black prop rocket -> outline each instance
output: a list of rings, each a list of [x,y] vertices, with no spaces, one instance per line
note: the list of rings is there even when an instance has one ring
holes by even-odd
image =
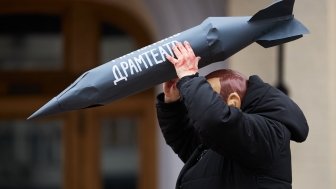
[[[282,44],[300,38],[309,31],[292,15],[294,0],[283,0],[273,4],[267,8],[260,11],[251,17],[210,17],[205,20],[199,25],[150,45],[113,60],[88,71],[80,76],[77,80],[62,92],[51,100],[28,118],[29,119],[74,110],[92,107],[106,104],[110,102],[133,94],[144,90],[176,77],[176,73],[171,63],[166,60],[165,54],[173,55],[172,49],[172,45],[177,42],[189,41],[196,55],[201,57],[199,64],[200,68],[215,62],[222,61],[226,59],[252,43],[256,42],[266,48]]]

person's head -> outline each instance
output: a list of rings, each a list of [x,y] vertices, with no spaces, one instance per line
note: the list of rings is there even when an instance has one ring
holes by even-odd
[[[206,76],[206,78],[212,87],[214,91],[216,91],[229,106],[233,106],[239,108],[241,107],[241,105],[246,93],[247,83],[247,79],[245,76],[238,72],[228,69],[223,69],[212,72]]]

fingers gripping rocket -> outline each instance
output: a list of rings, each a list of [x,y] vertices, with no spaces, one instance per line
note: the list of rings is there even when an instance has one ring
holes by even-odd
[[[177,43],[176,47],[174,44],[173,49],[173,51],[176,56],[177,59],[169,55],[165,57],[174,65],[178,78],[181,78],[187,75],[192,75],[198,72],[198,63],[200,59],[200,57],[196,57],[191,46],[190,45],[187,41],[185,41],[182,46],[182,43]]]
[[[197,56],[201,58],[199,62],[199,69],[214,62],[223,61],[247,46],[255,42],[266,48],[282,44],[300,38],[309,31],[298,21],[292,15],[294,0],[284,0],[275,3],[267,8],[260,11],[251,17],[210,17],[205,20],[199,25],[142,48],[97,67],[82,74],[78,79],[62,92],[51,100],[28,118],[30,119],[48,115],[102,105],[147,89],[176,77],[174,66],[165,57],[174,56],[172,47],[179,42],[188,41]]]

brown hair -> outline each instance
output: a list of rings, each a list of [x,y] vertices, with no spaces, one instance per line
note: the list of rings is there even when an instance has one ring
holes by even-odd
[[[225,102],[226,102],[228,97],[231,93],[235,92],[240,96],[242,102],[244,98],[246,93],[247,85],[247,77],[242,74],[236,71],[234,71],[230,69],[223,69],[212,72],[206,76],[207,79],[214,78],[219,78],[221,87],[220,91],[220,95]]]

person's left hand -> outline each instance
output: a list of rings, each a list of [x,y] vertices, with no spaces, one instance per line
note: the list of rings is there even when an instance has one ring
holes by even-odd
[[[192,75],[196,74],[198,71],[198,63],[200,59],[200,57],[196,57],[190,45],[186,40],[183,44],[179,42],[172,48],[175,55],[176,55],[177,59],[169,55],[166,55],[166,57],[174,66],[178,77],[181,78],[185,76]]]
[[[163,85],[164,99],[165,103],[169,103],[174,102],[180,99],[180,94],[178,89],[176,85],[178,81],[178,78],[168,81],[163,83]]]

